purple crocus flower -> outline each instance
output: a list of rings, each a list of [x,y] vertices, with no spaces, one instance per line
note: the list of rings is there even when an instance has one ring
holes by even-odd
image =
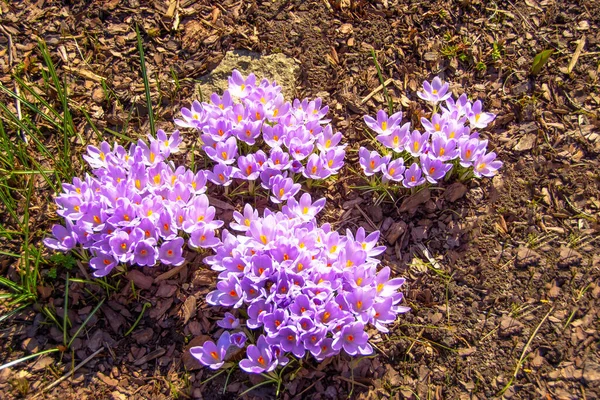
[[[178,266],[182,264],[186,260],[182,255],[184,239],[180,237],[178,237],[168,241],[163,242],[158,251],[158,258],[162,263],[167,265]]]
[[[299,358],[303,357],[306,351],[302,344],[300,340],[299,334],[297,330],[294,326],[286,326],[279,331],[277,338],[279,340],[279,344],[282,350],[286,352],[290,352]]]
[[[263,321],[264,316],[272,312],[272,304],[267,304],[265,300],[261,299],[254,299],[248,307],[247,311],[248,317],[246,321],[246,325],[251,329],[256,329],[262,327]]]
[[[238,70],[234,69],[232,73],[231,77],[228,78],[228,90],[232,96],[240,98],[244,98],[249,95],[254,88],[256,84],[256,78],[254,74],[249,74],[245,80],[242,75]]]
[[[242,141],[250,145],[254,145],[256,143],[256,139],[260,136],[261,132],[261,128],[263,123],[261,120],[255,121],[249,121],[242,121],[244,122],[234,129],[234,133],[237,138]]]
[[[295,216],[307,221],[313,220],[318,213],[322,210],[325,204],[325,198],[321,198],[313,203],[311,197],[309,193],[305,193],[301,196],[299,201],[296,201],[295,198],[289,198],[287,204],[283,208],[283,212],[290,216]]]
[[[481,154],[474,162],[474,166],[473,173],[476,177],[480,178],[481,176],[490,177],[494,176],[497,170],[502,167],[503,163],[496,159],[496,152],[491,152],[486,154]]]
[[[410,134],[410,123],[406,123],[400,127],[396,127],[385,135],[379,135],[376,137],[378,141],[388,148],[392,149],[396,152],[402,152]]]
[[[397,316],[392,310],[392,305],[393,301],[392,297],[389,297],[380,302],[375,302],[373,305],[373,309],[375,312],[370,322],[381,332],[385,333],[389,333],[389,329],[383,324],[388,324],[394,322]]]
[[[262,128],[263,138],[264,142],[271,148],[279,148],[283,145],[283,141],[285,134],[284,127],[280,124],[273,126],[268,125],[264,124]]]
[[[263,335],[259,336],[259,337],[256,345],[249,345],[247,349],[247,357],[239,362],[240,368],[249,373],[258,373],[269,372],[273,370],[277,367],[277,359],[273,357],[273,355],[269,345]]]
[[[235,137],[229,137],[226,141],[222,142],[218,142],[214,148],[209,146],[205,146],[204,149],[208,157],[209,157],[214,161],[227,165],[234,163],[237,155],[237,141]]]
[[[288,169],[290,165],[290,158],[288,153],[284,151],[280,148],[273,148],[270,153],[269,158],[267,161],[267,165],[268,167],[276,170],[281,171]]]
[[[298,137],[294,137],[290,139],[288,147],[290,154],[295,161],[303,160],[309,156],[310,156],[314,149],[314,144],[310,141],[304,141]]]
[[[317,326],[310,330],[301,334],[300,338],[306,350],[310,351],[313,356],[318,356],[321,352],[321,347],[320,345],[326,337],[327,331],[324,327]]]
[[[361,227],[357,230],[355,235],[352,235],[351,231],[347,229],[347,236],[349,240],[353,240],[361,246],[362,250],[366,251],[368,257],[374,257],[384,252],[385,250],[385,246],[376,246],[380,235],[380,231],[374,231],[367,235],[364,228]]]
[[[223,186],[229,186],[232,182],[231,178],[233,177],[237,170],[230,166],[225,165],[218,162],[213,168],[213,170],[207,172],[207,178],[212,182],[218,185]]]
[[[340,132],[333,133],[331,125],[327,125],[323,130],[321,135],[318,136],[317,142],[317,146],[320,151],[326,151],[336,146],[340,143],[342,137],[342,133]]]
[[[405,147],[408,152],[414,157],[418,157],[423,154],[428,150],[428,142],[430,134],[428,132],[424,132],[422,135],[418,130],[414,130],[407,141]]]
[[[93,275],[96,277],[101,277],[105,276],[112,271],[112,270],[118,263],[112,255],[106,254],[100,252],[96,252],[96,256],[92,257],[89,262],[90,267],[94,269]]]
[[[389,162],[387,165],[385,163],[382,167],[383,179],[384,182],[391,180],[392,181],[399,182],[403,180],[403,174],[405,170],[404,161],[401,157],[397,159]]]
[[[424,81],[423,86],[423,92],[418,91],[417,94],[420,98],[424,100],[435,104],[446,99],[450,98],[451,94],[448,90],[450,84],[442,82],[440,78],[436,76],[431,83]]]
[[[374,288],[365,289],[358,287],[347,293],[346,292],[345,299],[351,310],[359,321],[366,324],[370,319],[372,315],[372,307],[376,291]]]
[[[364,116],[364,120],[367,126],[374,131],[381,135],[387,135],[391,133],[401,121],[403,114],[402,112],[398,112],[392,115],[388,119],[387,113],[383,110],[379,110],[375,119],[369,116]]]
[[[325,168],[325,164],[322,158],[318,155],[313,153],[309,157],[305,168],[303,172],[303,176],[307,178],[314,179],[323,179],[329,176],[330,172]]]
[[[191,106],[191,109],[185,108],[185,107],[181,109],[183,120],[179,119],[174,119],[175,124],[182,127],[197,128],[206,117],[206,111],[200,102],[194,101]]]
[[[277,308],[271,313],[266,314],[263,318],[263,323],[265,332],[271,337],[275,337],[278,333],[281,328],[285,327],[289,319],[289,312],[285,309]]]
[[[117,226],[132,226],[137,225],[136,217],[137,213],[133,205],[129,199],[125,197],[121,197],[116,201],[115,206],[115,211],[113,215],[106,220],[111,224]]]
[[[314,305],[306,295],[302,294],[297,296],[295,300],[289,307],[290,312],[297,317],[305,317],[303,316],[311,317],[315,314]]]
[[[230,332],[225,331],[221,335],[216,345],[212,340],[207,340],[203,345],[190,348],[190,352],[193,357],[199,360],[200,363],[214,370],[216,370],[223,366],[225,362],[225,358],[227,351],[231,344]]]
[[[486,150],[487,144],[487,140],[481,140],[473,138],[473,139],[464,140],[459,143],[460,165],[466,168],[471,167],[477,158],[478,159],[483,153],[484,155]]]
[[[321,155],[323,162],[324,166],[331,174],[335,174],[341,169],[344,164],[345,151],[343,146],[338,146],[330,149]]]
[[[447,139],[445,135],[441,134],[434,135],[432,140],[430,149],[432,154],[438,159],[442,161],[446,161],[451,160],[457,157],[459,153],[457,147],[457,142],[453,139]]]
[[[240,320],[233,315],[232,313],[226,311],[225,315],[222,320],[217,321],[217,326],[218,324],[221,328],[230,329],[234,329],[240,326]]]
[[[433,115],[431,121],[423,117],[421,119],[421,123],[424,128],[426,132],[428,132],[433,135],[433,134],[442,132],[447,124],[446,115],[441,115],[437,113]]]
[[[286,201],[296,195],[300,189],[302,185],[296,183],[290,178],[285,178],[280,175],[276,175],[278,176],[273,177],[272,188],[272,194],[270,198],[272,202],[278,204]]]
[[[377,151],[373,151],[369,152],[366,148],[362,147],[359,150],[359,162],[366,176],[371,176],[377,172],[381,171],[382,166],[390,161],[391,156],[386,156],[382,157]]]
[[[192,248],[213,248],[220,244],[220,240],[215,237],[214,231],[211,227],[207,225],[199,226],[191,233],[188,243]]]
[[[397,292],[397,291],[405,282],[405,278],[399,278],[389,279],[390,275],[390,268],[386,266],[380,270],[377,274],[375,278],[374,284],[376,285],[377,297],[382,298],[390,297]]]
[[[339,353],[339,350],[334,350],[332,346],[334,339],[332,338],[324,338],[321,342],[319,346],[320,347],[320,351],[318,355],[313,354],[317,360],[318,361],[322,361],[326,359]]]
[[[243,302],[242,289],[238,277],[230,274],[227,278],[227,280],[223,280],[217,283],[217,290],[210,292],[206,298],[208,303],[212,305],[231,306],[234,308],[240,307]]]
[[[222,110],[226,110],[233,106],[233,100],[229,91],[225,90],[222,97],[215,93],[212,94],[210,98],[212,105],[217,107]]]
[[[425,178],[422,177],[422,171],[418,163],[414,162],[409,168],[405,170],[404,178],[402,182],[403,186],[407,188],[411,188],[419,186],[425,183]]]
[[[368,336],[364,329],[364,324],[361,322],[356,322],[351,324],[347,324],[342,327],[340,335],[334,338],[332,344],[332,348],[336,350],[342,349],[350,355],[367,355],[372,354],[373,350],[371,346],[368,342]]]
[[[88,163],[91,167],[95,169],[106,168],[107,166],[106,157],[111,151],[110,145],[105,141],[101,143],[99,148],[91,145],[87,146],[87,153],[82,156]]]
[[[420,160],[422,169],[427,180],[431,183],[437,183],[438,180],[443,179],[446,174],[452,167],[452,165],[443,163],[441,160],[429,154],[425,155],[421,155]]]
[[[251,154],[245,156],[240,156],[237,160],[239,170],[235,171],[234,177],[237,178],[247,180],[255,180],[259,177],[260,173],[260,168],[253,155]]]
[[[148,239],[146,240],[141,240],[136,243],[133,252],[133,262],[138,265],[143,266],[151,266],[155,265],[158,257],[158,250],[156,249],[154,239]]]
[[[466,93],[463,93],[456,101],[450,96],[446,101],[446,105],[445,109],[443,106],[440,107],[443,112],[449,114],[456,112],[457,116],[463,116],[467,107],[470,107],[470,103],[468,100]]]
[[[496,117],[494,113],[483,112],[483,105],[481,100],[476,100],[471,107],[467,106],[465,111],[471,127],[474,128],[484,128],[488,126]]]
[[[253,209],[250,204],[246,203],[242,214],[237,211],[233,211],[233,217],[235,222],[231,222],[230,225],[231,228],[238,231],[245,232],[250,228],[250,225],[253,220],[257,220],[259,218],[258,211]]]
[[[77,244],[77,240],[72,229],[73,226],[71,221],[69,219],[65,219],[66,227],[58,224],[53,225],[52,229],[52,233],[54,236],[54,238],[48,238],[44,239],[44,244],[50,248],[61,251],[65,252],[70,250],[74,248]]]
[[[231,344],[236,346],[241,349],[242,348],[244,348],[247,338],[246,334],[243,332],[237,332],[233,334],[231,334],[230,341]]]
[[[114,233],[109,240],[109,244],[114,257],[121,262],[128,262],[133,259],[133,255],[132,248],[135,243],[135,238],[130,235],[126,232],[122,230],[118,230],[120,231]]]

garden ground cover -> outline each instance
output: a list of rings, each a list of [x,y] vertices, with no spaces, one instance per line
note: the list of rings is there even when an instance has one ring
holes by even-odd
[[[310,192],[328,198],[320,222],[330,222],[335,229],[379,229],[387,249],[382,262],[407,281],[404,291],[411,312],[401,315],[389,335],[375,337],[376,357],[354,360],[343,356],[317,366],[313,359],[284,377],[284,398],[494,398],[594,398],[600,396],[599,332],[600,256],[598,239],[600,123],[599,62],[600,20],[592,2],[500,1],[263,2],[127,1],[64,2],[1,2],[0,60],[2,85],[13,90],[16,74],[62,114],[62,93],[66,92],[74,129],[66,146],[56,126],[22,106],[22,114],[41,129],[37,138],[50,153],[45,155],[32,137],[23,151],[45,169],[82,176],[84,147],[102,137],[110,141],[146,136],[150,128],[134,23],[139,24],[152,96],[153,113],[157,128],[172,132],[180,108],[199,98],[196,82],[219,64],[226,51],[244,49],[266,55],[280,53],[296,59],[300,66],[295,97],[321,97],[330,107],[329,117],[348,145],[346,166],[337,178]],[[238,371],[201,384],[214,373],[201,367],[185,350],[213,335],[220,314],[203,299],[214,286],[216,275],[201,263],[203,255],[190,252],[183,268],[135,268],[100,285],[87,282],[89,270],[49,256],[40,243],[57,219],[52,201],[54,175],[24,174],[23,160],[16,156],[8,169],[7,154],[2,154],[2,187],[11,186],[18,221],[27,221],[26,235],[6,206],[1,209],[0,272],[17,283],[27,267],[38,265],[40,277],[34,286],[35,301],[0,323],[0,364],[68,343],[69,350],[46,354],[0,371],[0,389],[6,398],[235,398],[261,380]],[[357,149],[370,143],[362,117],[387,106],[370,50],[374,50],[394,105],[416,124],[423,112],[415,94],[422,81],[440,74],[455,92],[484,100],[486,109],[499,116],[484,135],[505,165],[496,178],[467,184],[447,183],[395,200],[356,188],[367,185],[359,173]],[[247,199],[211,193],[220,218],[228,222]],[[38,39],[44,40],[57,72],[57,84],[44,85]],[[182,130],[188,151],[183,162],[201,163],[193,132]],[[535,55],[550,48],[555,51],[534,77],[530,73]],[[263,386],[243,396],[250,398],[273,398],[274,387]],[[66,281],[70,278],[67,311],[71,325],[63,332]],[[1,115],[5,132],[14,138],[16,133],[5,112]],[[42,392],[86,359],[73,376]],[[15,113],[14,99],[3,95],[2,103]],[[38,262],[27,244],[42,251]],[[255,199],[259,209],[268,205],[266,199]],[[3,304],[2,315],[16,307]],[[76,331],[91,314],[82,332]]]

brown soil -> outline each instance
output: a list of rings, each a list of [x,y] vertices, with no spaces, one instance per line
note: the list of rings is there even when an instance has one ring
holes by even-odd
[[[416,122],[420,108],[414,92],[422,81],[438,74],[451,83],[453,91],[485,100],[485,107],[499,116],[486,136],[505,165],[495,179],[471,182],[465,193],[460,184],[432,190],[409,207],[400,207],[405,198],[377,205],[373,196],[352,187],[359,181],[348,170],[329,191],[326,217],[337,228],[378,227],[388,248],[383,262],[408,279],[406,298],[413,311],[400,317],[389,335],[375,336],[376,356],[355,362],[345,356],[317,366],[312,359],[286,377],[282,398],[413,398],[484,399],[496,397],[506,387],[504,398],[591,399],[600,398],[600,312],[599,191],[600,15],[597,1],[378,0],[238,1],[172,0],[176,7],[168,13],[170,1],[115,0],[75,1],[42,1],[0,2],[0,22],[12,37],[14,61],[29,82],[41,83],[37,39],[46,40],[60,76],[66,80],[74,108],[86,108],[97,126],[140,136],[149,130],[136,46],[135,21],[142,31],[158,127],[171,131],[179,108],[195,99],[195,81],[216,66],[227,50],[247,49],[266,54],[281,52],[300,61],[301,73],[297,87],[298,97],[324,97],[334,123],[350,145],[348,165],[357,168],[355,151],[366,138],[362,116],[386,106],[381,90],[365,102],[361,101],[380,85],[370,51],[375,50],[395,103]],[[234,398],[260,380],[239,372],[202,383],[213,374],[186,355],[186,348],[213,333],[220,312],[208,306],[203,299],[214,283],[214,275],[201,264],[201,254],[172,276],[160,276],[169,269],[135,269],[107,281],[118,286],[68,352],[51,354],[0,372],[2,398],[111,398],[115,399]],[[1,364],[62,343],[63,333],[40,311],[46,306],[63,315],[65,273],[61,269],[57,278],[44,278],[38,302],[1,324]],[[70,287],[69,314],[73,333],[106,292],[98,285],[73,283]],[[32,228],[41,240],[54,218],[47,187],[36,192]],[[6,38],[0,34],[0,82],[12,88]],[[552,47],[554,54],[536,77],[528,76],[534,55]],[[73,111],[78,131],[86,139],[97,140],[80,111]],[[42,390],[98,350],[73,376],[43,394]],[[275,398],[275,388],[268,385],[243,396],[247,398]],[[4,275],[15,277],[16,259],[0,255]],[[124,336],[147,302],[152,303],[131,335]],[[1,247],[18,252],[20,243],[3,241]],[[99,81],[102,77],[112,92],[105,93]],[[78,151],[72,162],[82,171]],[[229,219],[232,211],[224,209],[221,218]],[[577,57],[577,43],[585,42]]]

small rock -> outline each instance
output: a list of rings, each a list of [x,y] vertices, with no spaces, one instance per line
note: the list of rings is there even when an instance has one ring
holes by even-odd
[[[114,400],[126,400],[128,397],[124,394],[118,391],[113,391],[111,394],[111,399]]]
[[[386,240],[391,244],[389,245],[394,245],[400,236],[404,234],[405,233],[407,228],[407,224],[403,221],[397,221],[392,224],[389,229],[386,236]]]
[[[501,319],[498,334],[502,337],[508,337],[519,334],[523,329],[524,325],[517,320],[509,316],[505,316]]]
[[[44,369],[50,365],[54,363],[54,359],[52,357],[48,356],[44,356],[38,359],[37,359],[35,363],[33,364],[32,369],[34,371],[40,371]]]
[[[103,374],[104,373],[98,372],[97,371],[96,375],[99,379],[107,385],[114,387],[118,385],[118,380],[112,378]]]
[[[358,198],[351,200],[346,201],[342,204],[342,208],[345,210],[347,210],[355,206],[360,204],[364,201],[362,197],[358,197]]]
[[[463,197],[467,191],[467,187],[463,184],[459,182],[454,182],[456,183],[451,184],[446,190],[444,194],[445,199],[450,202],[454,202]]]
[[[411,213],[411,214],[415,212],[418,206],[426,202],[430,199],[430,190],[427,188],[421,190],[413,195],[405,199],[402,203],[399,209],[400,212],[407,212]]]
[[[458,354],[463,357],[466,357],[471,355],[475,353],[477,349],[476,347],[468,347],[470,348],[466,348],[458,349]]]
[[[515,151],[522,151],[520,152],[531,150],[534,146],[537,136],[537,135],[530,133],[532,134],[526,134],[522,137],[521,138],[514,148]]]
[[[532,359],[531,364],[534,367],[538,368],[542,366],[545,360],[545,358],[538,354]]]
[[[100,329],[95,331],[87,342],[87,344],[88,348],[92,351],[96,351],[97,350],[102,346],[102,342],[104,337],[104,332]]]
[[[162,282],[158,289],[156,293],[156,296],[165,298],[172,297],[175,292],[176,292],[177,288],[178,287],[174,285],[170,285],[164,282]]]
[[[102,87],[98,87],[92,91],[92,100],[98,104],[101,104],[105,99],[105,95],[104,91]]]
[[[582,377],[587,383],[591,383],[600,381],[600,364],[593,361],[589,360],[584,363],[583,368],[583,372]]]
[[[573,266],[577,266],[581,265],[582,260],[582,256],[578,252],[573,249],[564,246],[560,248],[559,259],[557,265],[561,268],[567,268]]]
[[[366,213],[370,216],[375,223],[382,221],[383,217],[383,212],[381,207],[379,206],[370,206],[366,208]]]
[[[137,288],[146,289],[150,289],[152,285],[154,279],[151,277],[144,274],[138,270],[132,270],[127,273],[127,278],[135,284]]]
[[[27,338],[22,342],[21,347],[22,349],[27,351],[31,353],[37,353],[39,350],[39,344],[36,338]]]
[[[517,251],[517,257],[516,255],[515,265],[520,268],[523,268],[531,266],[538,266],[541,260],[541,256],[538,253],[531,249],[524,247],[520,247]]]
[[[149,327],[142,330],[138,331],[136,331],[132,336],[133,338],[138,344],[143,345],[147,343],[151,340],[154,335],[154,332],[152,328]]]
[[[388,364],[387,366],[386,364],[386,372],[384,378],[389,384],[391,386],[397,386],[401,385],[402,381],[402,379],[399,373],[392,366]]]
[[[389,229],[394,222],[393,218],[389,217],[386,217],[381,225],[380,230],[381,231],[385,231],[389,230]]]

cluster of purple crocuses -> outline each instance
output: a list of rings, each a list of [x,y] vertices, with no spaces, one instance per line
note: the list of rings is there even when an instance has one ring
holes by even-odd
[[[45,239],[44,243],[50,248],[62,251],[69,251],[79,245],[91,253],[90,265],[94,270],[94,276],[99,277],[105,276],[120,263],[153,266],[159,261],[167,265],[181,265],[185,259],[182,255],[184,242],[181,231],[189,235],[188,245],[192,247],[209,248],[216,246],[221,242],[215,236],[215,229],[222,226],[223,222],[215,219],[215,208],[210,206],[206,194],[206,177],[204,171],[194,173],[182,166],[177,167],[167,159],[171,153],[176,153],[181,140],[177,130],[171,136],[159,129],[156,138],[149,136],[149,145],[141,139],[127,150],[116,143],[113,148],[106,142],[102,142],[99,147],[88,146],[87,154],[83,156],[93,170],[93,176],[87,175],[82,179],[75,177],[71,184],[63,183],[63,192],[56,197],[57,212],[64,220],[65,225],[54,225],[52,229],[54,237]]]
[[[319,361],[344,351],[350,355],[367,355],[373,352],[366,329],[370,325],[382,332],[388,332],[386,325],[395,321],[398,313],[406,312],[409,308],[399,305],[404,296],[398,290],[405,281],[401,278],[390,279],[390,267],[378,268],[379,261],[375,257],[384,251],[385,247],[377,245],[379,231],[368,234],[360,227],[354,236],[349,230],[343,235],[332,229],[328,223],[318,227],[315,217],[324,206],[325,198],[315,201],[306,193],[298,199],[290,197],[279,213],[265,210],[263,217],[247,203],[242,213],[235,212],[230,227],[240,234],[223,231],[221,243],[213,249],[216,254],[204,260],[214,270],[219,271],[217,288],[206,296],[209,304],[230,308],[218,326],[226,329],[217,342],[207,341],[201,346],[192,348],[191,353],[204,365],[217,369],[228,363],[228,356],[246,346],[246,357],[238,363],[244,371],[252,373],[268,372],[287,363],[290,354],[301,359],[307,352]],[[252,344],[246,345],[250,330],[259,330]]]
[[[259,181],[264,188],[272,191],[271,201],[279,203],[295,195],[300,187],[293,184],[292,175],[300,174],[309,179],[324,179],[338,172],[344,164],[345,146],[339,144],[342,137],[341,132],[334,132],[325,117],[329,106],[323,106],[320,98],[311,101],[295,99],[291,104],[285,100],[278,85],[265,79],[258,83],[254,73],[244,77],[235,69],[228,81],[228,89],[220,96],[213,92],[209,103],[194,101],[190,108],[181,109],[182,118],[174,121],[180,126],[198,129],[203,144],[202,148],[212,163],[212,169],[207,170],[207,179],[216,185],[228,186],[236,179],[242,181]]]
[[[376,139],[386,148],[386,155],[361,147],[359,151],[359,162],[366,176],[370,176],[381,172],[383,182],[391,181],[400,183],[406,188],[413,188],[428,182],[435,183],[443,179],[455,165],[472,171],[476,178],[493,176],[502,165],[502,161],[496,160],[495,152],[487,152],[488,141],[480,139],[476,129],[483,129],[494,120],[495,114],[484,112],[481,100],[471,103],[464,93],[457,100],[451,97],[448,83],[444,83],[436,76],[431,83],[424,82],[422,92],[416,92],[420,98],[433,104],[434,110],[431,119],[421,118],[423,131],[411,130],[410,122],[402,123],[402,111],[389,116],[381,109],[375,118],[366,115],[363,119],[370,129],[377,133]],[[437,113],[438,103],[445,101],[445,106],[440,106]]]

